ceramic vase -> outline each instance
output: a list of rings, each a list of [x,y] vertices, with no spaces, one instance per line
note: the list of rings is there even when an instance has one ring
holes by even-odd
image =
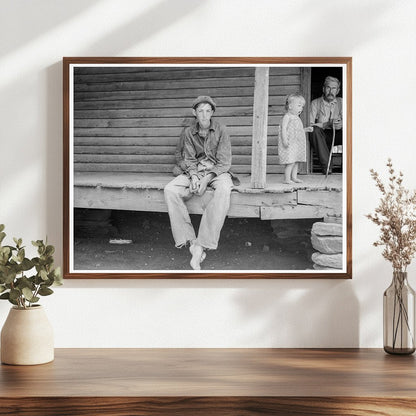
[[[11,308],[8,315],[1,332],[1,362],[5,364],[16,365],[34,365],[47,363],[54,360],[54,342],[53,329],[42,306],[37,305],[25,309]]]

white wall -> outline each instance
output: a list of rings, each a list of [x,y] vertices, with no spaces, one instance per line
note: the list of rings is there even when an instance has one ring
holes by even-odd
[[[216,280],[212,281],[194,280],[71,280],[43,301],[56,332],[56,347],[382,347],[382,293],[389,283],[392,271],[372,243],[377,238],[377,228],[363,216],[375,207],[378,196],[368,172],[371,166],[382,172],[388,155],[403,170],[408,187],[416,188],[415,162],[416,146],[414,121],[416,84],[416,3],[406,0],[285,0],[161,0],[157,1],[75,0],[0,0],[0,223],[5,223],[10,236],[21,236],[27,241],[48,235],[49,241],[57,245],[57,263],[62,261],[62,56],[353,56],[353,279],[349,281],[307,280]],[[10,305],[4,301],[0,305],[0,326],[6,317]],[[412,265],[410,281],[416,287],[416,267]]]

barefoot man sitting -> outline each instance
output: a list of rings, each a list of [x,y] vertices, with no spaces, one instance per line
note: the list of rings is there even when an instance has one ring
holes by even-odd
[[[230,172],[231,160],[231,142],[225,127],[216,121],[211,119],[216,109],[216,104],[210,96],[200,96],[192,103],[192,111],[195,118],[189,127],[184,128],[181,137],[184,146],[183,153],[186,170],[166,185],[164,191],[165,199],[168,209],[172,232],[176,247],[180,248],[189,244],[189,249],[192,256],[190,263],[193,270],[201,270],[200,265],[206,256],[205,250],[213,250],[217,249],[219,238],[230,204],[230,196],[233,185],[232,177]],[[209,185],[213,190],[213,197],[204,208],[197,237],[191,221],[185,202],[194,195],[203,195]]]

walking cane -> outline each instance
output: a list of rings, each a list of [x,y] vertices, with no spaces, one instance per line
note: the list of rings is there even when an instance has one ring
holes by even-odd
[[[332,128],[333,132],[332,137],[332,142],[329,156],[328,163],[326,171],[325,179],[327,179],[329,173],[329,169],[330,169],[333,152],[335,139],[335,126],[333,122],[332,123]]]

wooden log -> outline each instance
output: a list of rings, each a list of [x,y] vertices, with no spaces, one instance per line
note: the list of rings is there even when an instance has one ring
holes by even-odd
[[[123,80],[114,82],[114,81],[94,83],[89,82],[83,83],[77,80],[74,84],[74,91],[79,92],[108,91],[138,91],[184,89],[191,89],[196,87],[201,88],[220,88],[243,87],[254,87],[254,77],[238,77],[218,78],[212,77],[197,80],[189,78],[180,80],[135,80],[127,81]],[[300,78],[298,75],[274,76],[270,85],[277,86],[300,85]]]
[[[215,78],[235,76],[242,77],[254,77],[254,67],[216,67],[210,68],[182,66],[184,67],[173,67],[169,68],[165,67],[123,67],[77,67],[74,71],[74,77],[77,82],[109,82],[125,80],[130,81],[139,79],[148,80],[165,80],[194,78],[195,79],[216,77]],[[299,67],[271,67],[271,75],[275,76],[290,75],[295,75],[299,74]]]
[[[77,146],[107,146],[111,145],[122,146],[176,146],[179,136],[173,137],[162,136],[152,137],[126,137],[114,136],[110,137],[100,136],[74,136],[74,144]]]
[[[173,166],[175,163],[175,158],[173,154],[169,155],[147,155],[149,154],[141,155],[124,155],[102,154],[74,154],[74,163],[92,163],[115,164],[152,164],[156,165],[161,164],[169,164]]]
[[[269,75],[270,77],[279,76],[287,74],[300,74],[300,67],[292,66],[293,67],[277,66],[270,66],[269,71]]]
[[[174,165],[172,164],[138,164],[116,163],[74,163],[74,171],[77,172],[135,172],[140,173],[144,172],[157,173],[171,173]],[[250,174],[250,165],[233,165],[231,169],[235,174]],[[275,165],[268,167],[268,173],[282,173],[282,169],[281,165]]]
[[[176,148],[176,142],[172,142],[170,146],[165,146],[139,145],[133,146],[115,145],[111,146],[105,145],[101,146],[79,145],[74,145],[74,154],[127,154],[153,154],[153,155],[157,154],[174,155]],[[251,146],[233,146],[232,151],[233,155],[251,155]],[[267,150],[269,155],[277,155],[277,150],[274,146]]]
[[[269,67],[257,67],[255,74],[254,106],[253,111],[253,137],[251,171],[251,186],[254,188],[264,188],[266,184],[266,168],[267,146],[268,105],[269,83]]]
[[[176,162],[174,154],[172,153],[167,155],[163,154],[74,154],[74,163],[106,163],[111,164],[116,163],[125,164],[175,164]],[[233,166],[242,165],[250,166],[251,155],[237,155],[233,157]],[[269,156],[271,161],[273,156]]]
[[[171,173],[174,165],[172,164],[140,164],[114,163],[110,164],[106,163],[74,163],[74,171],[77,172],[130,172],[143,173],[147,172],[152,173]]]
[[[137,91],[120,91],[98,92],[74,92],[74,99],[77,101],[92,100],[139,100],[162,99],[169,99],[187,98],[192,101],[196,96],[210,94],[214,99],[217,97],[238,97],[253,96],[253,87],[230,87],[206,89],[197,87],[193,89],[175,90],[159,90]],[[294,91],[294,86],[290,85],[284,86],[271,86],[269,90],[271,95],[286,95]],[[265,68],[257,68],[261,69]]]
[[[101,154],[124,155],[174,155],[176,148],[175,143],[172,143],[172,146],[139,146],[141,145],[133,146],[74,146],[74,154],[92,154],[97,155]]]
[[[105,136],[109,137],[113,136],[120,137],[143,137],[172,136],[179,137],[184,127],[154,127],[132,128],[90,128],[74,128],[74,136]],[[230,126],[228,129],[230,135],[243,136],[252,135],[252,126]]]
[[[192,122],[194,118],[190,116],[189,117],[165,118],[158,117],[156,118],[131,118],[109,119],[105,118],[97,119],[74,119],[74,128],[93,128],[110,127],[114,128],[127,127],[129,128],[134,127],[177,127],[179,126],[183,128],[189,126]],[[252,126],[253,120],[253,115],[247,116],[221,117],[215,117],[215,120],[224,125],[229,126]],[[281,120],[281,116],[273,116],[269,118],[269,125],[277,126]]]
[[[126,109],[100,110],[76,110],[74,113],[74,119],[86,119],[90,118],[94,119],[131,118],[156,118],[179,117],[193,117],[191,108],[188,106],[186,107],[151,108]],[[252,106],[244,106],[242,107],[218,107],[215,113],[215,117],[253,116],[253,110]],[[283,114],[284,106],[273,106],[273,112],[268,111],[270,115],[278,115]]]
[[[74,145],[97,146],[106,146],[110,145],[125,146],[176,146],[179,136],[157,136],[137,137],[103,136],[74,136]],[[232,149],[239,146],[248,146],[251,150],[252,140],[252,136],[231,136]],[[268,136],[268,147],[276,147],[276,138],[273,136]]]
[[[111,80],[121,80],[131,75],[132,79],[137,79],[137,77],[144,79],[185,79],[190,77],[194,78],[221,77],[229,77],[231,74],[235,76],[254,76],[254,67],[245,66],[239,67],[215,67],[203,67],[197,66],[185,65],[183,66],[168,67],[166,66],[138,66],[116,67],[105,66],[93,67],[78,67],[74,68],[74,78],[80,77],[87,82],[98,82],[97,79],[106,79],[101,77],[106,77]]]
[[[193,98],[172,99],[166,98],[164,99],[140,100],[107,100],[103,99],[99,100],[83,101],[74,101],[74,110],[98,110],[111,109],[115,110],[120,109],[136,109],[183,108],[190,109]],[[245,97],[234,97],[214,97],[217,104],[218,108],[235,107],[242,107],[253,106],[253,97],[249,96]],[[280,95],[274,95],[269,97],[269,111],[274,111],[274,107],[280,107],[284,105],[286,97],[283,93]]]

